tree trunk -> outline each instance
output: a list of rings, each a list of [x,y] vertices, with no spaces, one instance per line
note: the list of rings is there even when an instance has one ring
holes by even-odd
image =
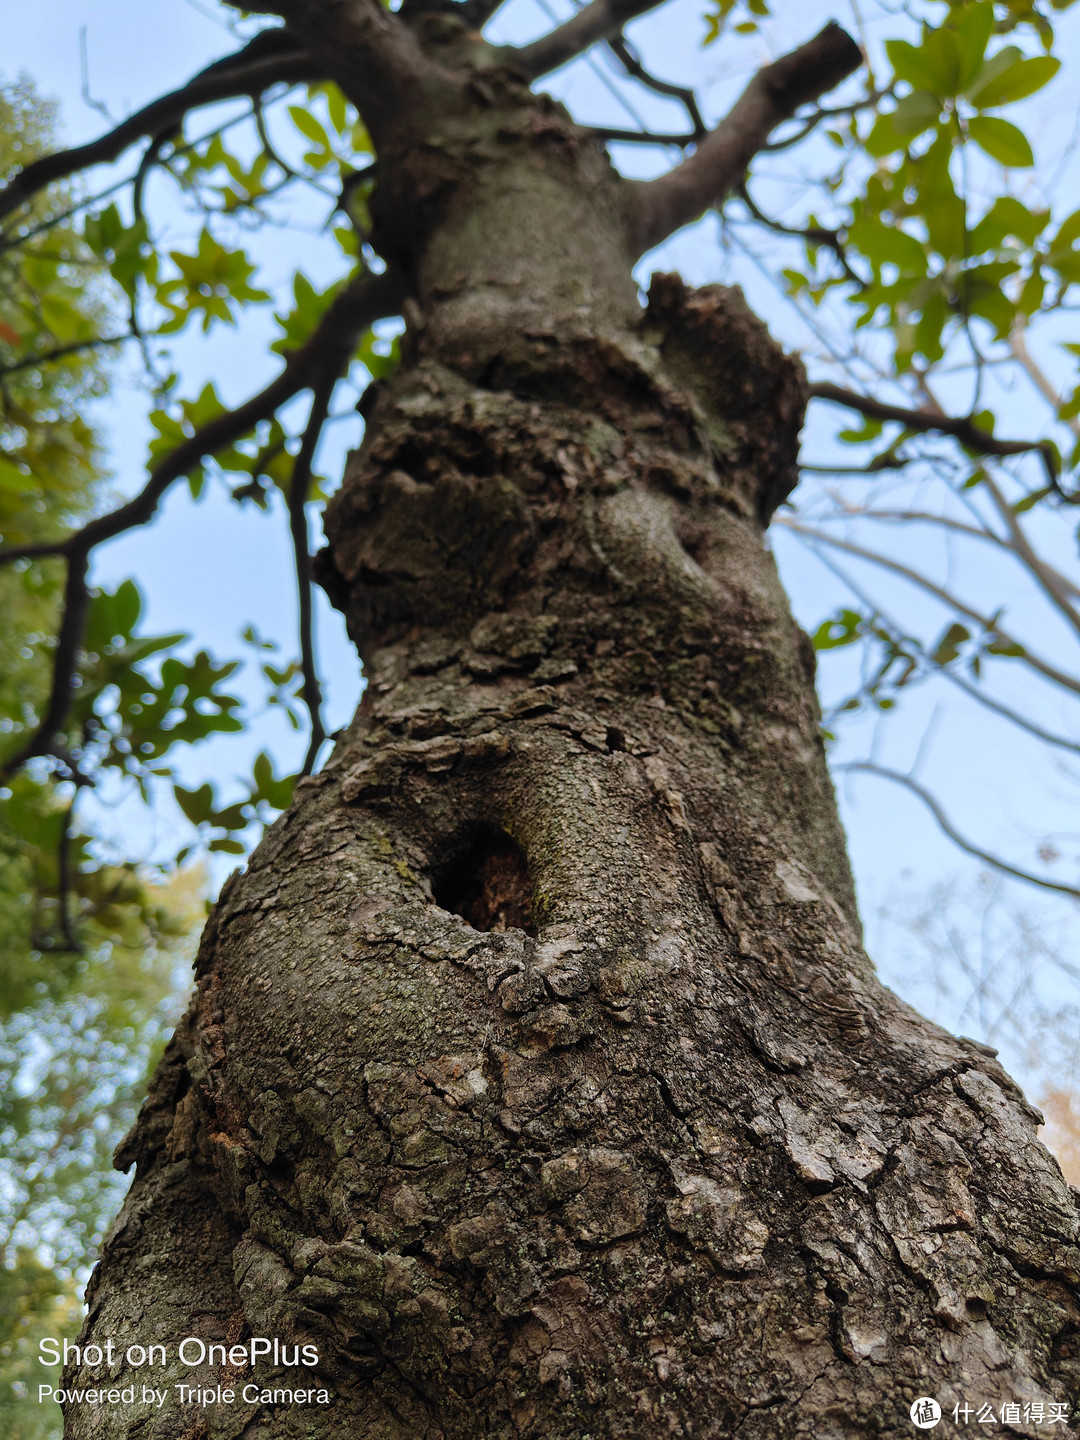
[[[1073,1197],[1034,1134],[1038,1118],[985,1047],[933,1028],[877,982],[865,953],[819,730],[810,644],[791,619],[763,533],[770,514],[793,486],[805,380],[732,291],[656,277],[643,311],[632,284],[626,184],[559,108],[496,68],[381,148],[377,236],[411,291],[400,372],[366,397],[367,435],[328,511],[321,575],[363,654],[369,684],[354,724],[221,896],[200,946],[197,994],[119,1159],[139,1171],[92,1280],[85,1343],[115,1342],[116,1364],[70,1368],[65,1384],[136,1384],[133,1404],[69,1405],[67,1436],[158,1439],[301,1436],[388,1440],[909,1436],[911,1401],[1072,1404],[1080,1399],[1077,1216]],[[241,1346],[253,1335],[318,1349],[315,1367],[180,1362],[183,1337]],[[135,1369],[119,1352],[131,1344],[167,1346],[168,1365]],[[233,1388],[235,1403],[184,1403],[178,1384]],[[160,1410],[141,1404],[141,1385],[172,1389]],[[316,1398],[290,1405],[258,1392],[300,1388]]]

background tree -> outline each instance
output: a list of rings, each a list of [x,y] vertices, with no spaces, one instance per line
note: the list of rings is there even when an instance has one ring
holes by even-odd
[[[201,908],[199,876],[159,876],[104,850],[73,821],[75,787],[70,780],[24,771],[11,779],[0,804],[0,1148],[4,1177],[0,1192],[0,1415],[4,1433],[21,1440],[60,1432],[58,1409],[26,1403],[39,1374],[38,1337],[79,1328],[81,1285],[123,1191],[108,1161],[117,1136],[130,1125],[147,1078],[176,1019],[177,968]],[[7,349],[42,349],[63,334],[74,348],[45,369],[13,364],[1,390],[5,538],[34,542],[62,533],[94,512],[105,484],[100,436],[84,417],[88,403],[103,393],[106,379],[95,340],[111,319],[107,295],[70,219],[71,192],[57,187],[28,207],[28,223],[43,227],[37,242],[5,251],[0,259],[7,305],[2,330]],[[0,706],[8,728],[32,714],[50,686],[45,648],[59,611],[63,578],[55,564],[0,571],[0,598],[6,623],[0,638]],[[22,80],[0,92],[0,169],[6,177],[55,144],[55,112]],[[115,671],[140,657],[115,647],[110,659]]]
[[[921,35],[888,50],[895,77],[827,110],[816,101],[859,62],[836,28],[761,72],[711,133],[687,98],[689,160],[649,185],[613,185],[596,147],[626,135],[581,132],[520,87],[601,39],[640,77],[620,30],[633,13],[598,5],[514,53],[483,48],[464,9],[412,15],[310,5],[90,148],[30,167],[7,188],[17,250],[32,249],[37,232],[16,207],[43,186],[146,137],[128,216],[111,205],[90,216],[81,235],[129,300],[131,340],[229,321],[262,298],[248,257],[219,238],[227,216],[253,212],[273,188],[339,175],[331,197],[356,272],[321,295],[300,276],[283,327],[281,377],[228,412],[211,386],[186,402],[148,344],[160,404],[151,475],[142,493],[62,540],[15,540],[4,554],[30,576],[47,556],[64,559],[67,579],[50,696],[20,730],[10,761],[75,786],[100,766],[147,788],[162,779],[161,721],[188,739],[238,723],[210,659],[140,664],[136,593],[91,596],[86,561],[94,546],[148,519],[172,482],[203,485],[205,456],[242,478],[236,498],[259,501],[275,481],[286,492],[301,602],[300,690],[311,717],[308,772],[323,740],[311,638],[305,503],[335,384],[356,358],[379,370],[373,321],[400,310],[410,323],[403,367],[364,407],[377,424],[334,512],[321,572],[379,677],[367,715],[297,811],[269,876],[291,874],[305,848],[348,889],[330,839],[357,834],[344,840],[375,910],[356,914],[358,958],[457,951],[447,910],[496,935],[458,956],[500,988],[493,1019],[464,978],[457,1022],[425,992],[435,1031],[399,1014],[393,1042],[365,1015],[366,1107],[404,1150],[358,1140],[326,1170],[328,1136],[354,1118],[319,1024],[291,1042],[308,1061],[321,1054],[345,1118],[284,1070],[252,1078],[289,1029],[262,1032],[234,988],[251,961],[213,937],[248,911],[261,874],[231,895],[207,941],[202,1008],[184,1028],[125,1157],[145,1161],[130,1216],[143,1216],[104,1269],[103,1317],[162,1303],[133,1293],[125,1248],[182,1214],[198,1217],[224,1305],[237,1284],[249,1325],[269,1321],[345,1351],[335,1423],[461,1429],[492,1355],[503,1386],[486,1400],[492,1426],[571,1427],[657,1405],[654,1375],[676,1368],[686,1416],[718,1403],[711,1361],[689,1377],[682,1349],[725,1342],[750,1358],[722,1404],[791,1433],[798,1376],[820,1386],[805,1423],[866,1425],[867,1405],[886,1404],[889,1427],[914,1376],[896,1341],[941,1324],[967,1334],[966,1380],[991,1364],[986,1306],[1018,1345],[1013,1394],[1067,1377],[1070,1260],[1056,1253],[1031,1294],[1001,1302],[1002,1269],[1072,1231],[1052,1175],[1001,1107],[1010,1088],[986,1056],[910,1026],[869,984],[843,927],[853,905],[823,783],[806,683],[753,529],[787,493],[802,384],[730,298],[657,281],[643,331],[622,280],[633,257],[739,186],[749,216],[770,225],[742,178],[764,145],[796,143],[839,115],[836,231],[809,220],[804,238],[843,267],[835,281],[799,272],[789,283],[816,299],[848,287],[864,317],[890,320],[878,373],[915,387],[904,405],[818,379],[809,393],[900,428],[869,472],[906,471],[917,435],[942,434],[987,457],[1037,457],[1045,480],[1012,499],[986,467],[966,474],[1058,610],[1069,582],[1032,552],[1016,513],[1069,499],[1059,454],[1042,435],[999,440],[974,405],[948,415],[927,378],[954,342],[982,383],[984,323],[1023,365],[1015,317],[1062,313],[1074,236],[1057,220],[1036,260],[1014,258],[1032,225],[1003,201],[969,224],[964,162],[972,145],[1010,164],[1026,161],[1022,134],[994,112],[1050,80],[1057,64],[992,37],[1054,38],[1035,10],[955,4]],[[861,640],[885,653],[860,696],[880,707],[918,670],[1019,659],[1067,691],[1070,677],[970,605],[935,646],[901,634],[872,602],[821,627],[818,646]],[[282,157],[256,102],[254,154],[228,152],[220,128],[193,145],[176,127],[194,107],[300,78],[320,86],[290,117],[311,150]],[[467,1108],[521,1060],[545,1098],[505,1084],[494,1112],[508,1140],[506,1185],[463,1184],[455,1150],[489,1161],[438,1107]],[[763,1272],[768,1306],[802,1315],[807,1285],[833,1304],[831,1328],[770,1321],[780,1399],[759,1399],[760,1325],[709,1313],[717,1294],[745,1298]],[[665,1002],[635,998],[646,974],[677,1011],[704,984],[711,1021],[679,1013],[686,1048],[734,1055],[732,1102],[647,1032]],[[165,266],[149,243],[145,185],[156,167],[216,216]],[[577,855],[569,792],[543,791],[566,830],[561,848],[515,787],[549,780],[576,756],[590,765],[599,835]],[[261,760],[246,801],[223,807],[209,786],[174,793],[219,850],[289,789]],[[614,918],[615,893],[596,876],[595,906],[568,884],[567,855],[583,868],[615,842],[623,765],[640,825],[620,863],[640,913]],[[970,1180],[986,1216],[1030,1202],[1002,1231],[960,1200],[953,1077],[961,1103],[995,1116],[986,1150],[1012,1156],[1003,1181],[985,1152]],[[435,1320],[392,1304],[385,1273],[417,1251],[436,1311],[485,1332],[452,1367]],[[584,1333],[565,1351],[536,1336],[537,1366],[513,1351],[543,1304],[576,1332],[577,1284],[608,1310],[620,1355]],[[804,1212],[812,1194],[834,1196],[816,1212],[851,1230],[870,1298],[895,1308],[866,1332],[852,1318],[860,1279]],[[304,897],[309,939],[300,973],[322,986],[343,902]],[[630,1075],[626,1114],[669,1139],[655,1154],[604,1114],[612,1073]],[[670,937],[694,921],[704,885],[720,919],[692,955]],[[789,1035],[780,1019],[790,987],[829,994]],[[281,407],[303,389],[314,396],[305,429],[291,442]],[[895,1214],[890,1191],[918,1180],[924,1196],[914,1216]],[[757,1216],[746,1198],[767,1174],[782,1202]],[[845,1372],[878,1350],[873,1395]],[[741,976],[727,996],[710,976],[719,953]],[[899,1077],[920,1112],[884,1114]],[[790,526],[835,548],[820,514]],[[632,1307],[666,1322],[651,1338],[629,1318]],[[355,806],[344,829],[324,808],[336,795]],[[313,1196],[355,1186],[325,1218]],[[289,703],[290,671],[269,669],[277,700]],[[289,977],[270,968],[265,982],[282,1007]],[[523,497],[486,477],[531,475]],[[288,897],[265,897],[262,912],[281,919]],[[771,751],[783,733],[796,747],[784,765]],[[883,1058],[862,1076],[871,1031]],[[613,1271],[646,1255],[631,1286]],[[240,1034],[231,1068],[214,1048]],[[534,1403],[504,1389],[540,1383]],[[515,591],[505,558],[529,579]]]

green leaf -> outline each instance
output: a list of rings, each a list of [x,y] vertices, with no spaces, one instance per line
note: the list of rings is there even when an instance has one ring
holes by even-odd
[[[995,74],[980,77],[969,91],[967,97],[977,109],[993,108],[1021,100],[1043,88],[1056,74],[1062,62],[1051,56],[1039,56],[1028,59],[1017,59]]]
[[[855,247],[878,269],[884,264],[892,264],[904,275],[922,275],[926,272],[927,258],[924,246],[915,237],[896,227],[868,219],[862,219],[855,222],[848,230],[848,242]]]
[[[865,142],[866,149],[871,156],[881,157],[903,148],[915,138],[937,122],[941,113],[941,104],[934,95],[924,90],[917,90],[899,101],[893,113],[879,115]]]
[[[934,79],[926,63],[926,57],[922,49],[902,40],[886,40],[885,50],[897,79],[906,81],[916,89],[933,91]]]
[[[252,803],[257,804],[263,802],[278,810],[284,810],[291,802],[293,791],[298,775],[287,775],[279,778],[274,776],[272,762],[264,750],[256,758],[253,765],[253,783],[250,788],[250,798]]]
[[[288,313],[275,313],[275,319],[284,332],[270,347],[277,354],[285,354],[302,346],[311,336],[323,315],[344,284],[344,280],[337,280],[320,292],[302,271],[295,271],[292,283],[294,306]]]
[[[835,616],[825,621],[819,626],[812,639],[814,651],[824,651],[849,645],[859,640],[865,616],[849,609],[843,609]]]
[[[213,812],[214,802],[213,788],[208,782],[193,790],[188,790],[178,784],[174,784],[173,791],[177,804],[187,819],[192,823],[197,825],[206,822]]]
[[[966,258],[970,251],[970,243],[967,238],[967,216],[965,203],[950,186],[928,191],[923,199],[923,216],[931,243],[936,250],[946,261]]]
[[[1035,490],[1017,502],[1011,507],[1014,514],[1022,514],[1033,508],[1041,500],[1054,493],[1052,486],[1046,486]]]
[[[1051,244],[1051,256],[1059,250],[1068,249],[1080,238],[1080,208],[1068,215],[1061,224]]]
[[[892,116],[893,127],[897,136],[907,141],[916,137],[937,121],[941,113],[941,106],[937,97],[931,92],[917,90],[898,102]]]
[[[972,84],[982,67],[984,54],[994,30],[994,8],[992,0],[978,0],[959,13],[959,18],[950,17],[950,24],[954,25],[960,59],[959,91],[963,92]]]
[[[995,261],[988,265],[979,265],[955,277],[956,293],[966,314],[979,315],[993,325],[999,338],[1007,338],[1017,317],[1017,309],[1002,288],[1002,282],[1021,268],[1013,261]]]
[[[953,623],[945,630],[931,654],[932,660],[937,664],[943,666],[948,664],[958,656],[961,648],[971,637],[967,628],[958,623]]]
[[[1042,307],[1045,290],[1045,279],[1038,267],[1027,277],[1022,287],[1017,307],[1029,318]]]
[[[205,227],[200,234],[197,250],[193,255],[171,250],[170,256],[180,274],[156,286],[158,299],[172,314],[172,319],[161,326],[162,333],[169,333],[182,327],[190,316],[202,311],[202,330],[207,332],[215,319],[234,325],[236,318],[236,306],[243,303],[257,303],[271,298],[267,292],[252,286],[249,282],[256,268],[243,250],[230,250],[222,246]]]
[[[961,54],[956,34],[948,29],[931,29],[924,27],[921,46],[916,47],[904,41],[886,41],[885,49],[897,77],[910,83],[916,91],[926,91],[941,99],[955,95],[959,83],[961,70]]]
[[[1065,255],[1058,254],[1053,260],[1053,267],[1067,284],[1080,283],[1080,252],[1071,252]]]
[[[881,435],[884,427],[883,422],[866,416],[859,426],[838,431],[838,438],[848,443],[865,443],[877,438]]]
[[[288,111],[289,115],[297,129],[303,136],[322,151],[331,150],[329,138],[324,128],[311,112],[300,106],[289,106]]]
[[[129,579],[122,582],[117,589],[114,599],[115,609],[115,624],[118,633],[125,637],[130,636],[141,615],[142,607],[142,600],[137,586],[133,580]]]
[[[1035,159],[1031,146],[1023,132],[1015,125],[998,117],[977,116],[968,121],[968,131],[971,137],[989,156],[1005,166],[1015,168],[1027,168],[1034,165]]]
[[[942,358],[944,351],[941,337],[944,326],[948,318],[948,309],[944,295],[939,290],[934,293],[923,306],[922,314],[917,324],[915,338],[916,348],[927,360],[932,362]]]
[[[986,87],[992,84],[1013,66],[1024,58],[1021,50],[1014,45],[1007,45],[984,62],[964,93],[965,97],[973,104],[977,104],[975,97]]]
[[[1006,238],[1013,237],[1026,246],[1031,246],[1046,227],[1050,212],[1045,210],[1031,210],[1018,199],[1010,196],[1001,196],[996,199],[991,207],[970,233],[970,254],[976,255],[999,247]]]
[[[935,30],[924,30],[921,51],[924,65],[930,80],[930,90],[940,98],[948,98],[955,95],[959,87],[961,68],[961,54],[956,34],[952,29],[945,27]]]

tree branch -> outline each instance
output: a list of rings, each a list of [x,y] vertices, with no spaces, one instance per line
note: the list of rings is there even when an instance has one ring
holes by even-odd
[[[1080,679],[1058,669],[1029,650],[998,624],[994,617],[985,615],[962,602],[959,598],[918,571],[890,557],[803,525],[786,517],[781,517],[773,522],[816,542],[855,556],[899,575],[938,599],[945,605],[979,625],[985,632],[1018,652],[1016,657],[1049,680],[1070,692],[1080,694]]]
[[[978,686],[972,684],[956,673],[949,663],[935,658],[918,639],[909,635],[846,571],[830,557],[821,553],[811,538],[809,542],[820,563],[828,569],[872,612],[873,618],[890,632],[893,642],[915,650],[925,663],[977,703],[1048,744],[1075,753],[1080,753],[1080,743],[1046,729],[1004,703],[993,698]]]
[[[86,581],[89,553],[96,545],[150,521],[167,489],[204,457],[241,438],[298,392],[315,384],[328,366],[345,363],[361,333],[377,320],[398,313],[404,292],[398,277],[389,271],[382,275],[367,275],[346,287],[333,301],[311,338],[289,357],[281,373],[264,390],[234,410],[218,415],[166,456],[152,470],[145,486],[133,499],[82,527],[61,541],[0,549],[0,565],[21,558],[64,556],[68,562],[68,578],[54,665],[52,688],[44,717],[21,751],[2,768],[9,774],[34,756],[53,753],[54,740],[69,715],[89,597]]]
[[[688,146],[694,144],[697,137],[692,132],[680,133],[667,133],[630,130],[607,127],[591,127],[580,127],[588,134],[602,142],[653,144],[665,146],[674,145],[684,149]]]
[[[738,196],[754,219],[775,232],[803,240],[807,243],[827,248],[834,254],[848,278],[854,282],[864,291],[868,284],[853,268],[848,259],[845,245],[838,231],[816,226],[801,228],[788,226],[764,214],[752,199],[746,185],[742,184],[737,189]]]
[[[186,114],[194,108],[239,96],[256,96],[275,83],[322,78],[319,67],[288,32],[274,29],[260,32],[243,49],[207,67],[179,89],[153,101],[96,141],[39,158],[14,177],[0,194],[0,220],[5,217],[47,185],[94,165],[116,160],[124,150],[146,136],[158,136],[166,129],[178,126]]]
[[[631,214],[631,236],[635,255],[646,251],[720,201],[729,190],[741,181],[752,158],[762,149],[774,127],[794,115],[799,106],[819,98],[859,67],[863,58],[858,46],[844,30],[831,21],[818,35],[797,50],[760,69],[727,116],[704,139],[694,154],[663,177],[634,186]]]
[[[835,766],[835,771],[859,771],[887,779],[907,789],[918,797],[931,813],[940,829],[957,847],[998,871],[1033,885],[1080,899],[1080,891],[1077,887],[1053,881],[1010,865],[998,857],[976,845],[956,829],[934,797],[911,777],[870,762],[849,762]]]
[[[569,20],[531,44],[509,51],[507,60],[530,79],[537,79],[579,55],[596,42],[615,38],[630,20],[656,7],[662,0],[592,0]]]
[[[463,78],[442,67],[423,50],[417,35],[398,16],[376,0],[261,0],[243,7],[281,16],[297,35],[303,35],[305,47],[358,110],[378,151],[384,151],[403,132],[421,129],[429,97],[438,96],[443,108],[459,103]]]
[[[78,341],[26,356],[8,365],[0,366],[0,380],[27,370],[59,362],[73,355],[100,348],[123,344],[138,336],[132,331],[120,335],[95,337],[88,340]]]
[[[306,505],[314,455],[327,417],[334,389],[343,367],[337,362],[341,352],[332,363],[328,362],[315,382],[310,412],[291,478],[288,499],[288,507],[298,593],[298,611],[303,697],[310,719],[310,738],[301,774],[310,776],[326,735],[321,716],[322,695],[315,659],[312,618],[312,583]]]
[[[886,403],[828,382],[816,382],[809,386],[810,399],[823,399],[856,411],[872,419],[899,422],[910,430],[920,433],[939,433],[949,435],[974,452],[1002,457],[1037,452],[1041,457],[1052,487],[1063,498],[1072,502],[1079,499],[1062,491],[1059,482],[1059,464],[1055,448],[1050,441],[1028,441],[999,439],[975,424],[970,417],[951,417],[938,410],[907,408]]]
[[[1059,611],[1076,632],[1080,632],[1080,613],[1071,601],[1078,593],[1076,587],[1053,567],[1043,562],[1033,549],[1017,516],[991,474],[985,472],[985,485],[999,516],[1007,528],[1010,538],[1006,545],[1035,578],[1050,601]]]
[[[708,132],[692,89],[661,80],[646,69],[622,34],[608,40],[609,48],[622,64],[628,74],[656,93],[677,99],[683,104],[693,129],[695,139],[699,140]]]

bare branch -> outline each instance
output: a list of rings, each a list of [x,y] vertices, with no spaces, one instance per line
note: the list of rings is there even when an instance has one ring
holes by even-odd
[[[959,848],[1000,872],[1038,887],[1080,899],[1080,891],[1077,887],[1054,881],[1011,865],[989,852],[976,845],[957,830],[935,798],[922,786],[911,777],[871,762],[842,763],[834,768],[838,771],[859,771],[887,779],[905,788],[918,797],[931,813],[942,832]]]
[[[276,29],[261,32],[241,50],[201,71],[181,88],[155,100],[100,138],[81,146],[42,157],[17,174],[0,193],[0,220],[46,186],[96,164],[113,161],[134,143],[147,136],[158,136],[179,125],[189,110],[234,97],[258,95],[274,84],[322,78],[320,68],[287,31]]]
[[[916,652],[923,662],[982,706],[1051,746],[1080,754],[1080,743],[1044,728],[957,674],[948,662],[937,658],[916,638],[907,633],[834,559],[821,553],[811,538],[810,544],[819,561],[837,577],[872,613],[874,620],[888,631],[894,644],[903,645]]]
[[[984,482],[999,515],[1010,533],[1008,547],[1033,575],[1048,598],[1076,631],[1080,632],[1080,614],[1069,598],[1078,594],[1074,584],[1037,555],[1030,543],[1018,517],[991,475],[987,472]]]
[[[838,476],[864,476],[878,474],[887,470],[900,470],[915,462],[915,456],[904,457],[897,454],[891,449],[875,457],[864,466],[823,465],[812,463],[800,462],[799,466],[800,472]]]
[[[1014,357],[1020,364],[1042,396],[1052,408],[1056,418],[1061,408],[1063,402],[1052,383],[1031,355],[1026,345],[1025,334],[1026,325],[1021,312],[1017,311],[1017,320],[1009,338],[1010,348]],[[1072,416],[1063,422],[1068,425],[1074,436],[1080,439],[1080,417]]]
[[[538,40],[509,53],[507,57],[514,67],[531,79],[539,78],[579,55],[595,43],[617,37],[625,25],[638,16],[656,7],[662,0],[592,0],[569,20]]]
[[[956,686],[980,704],[1046,744],[1080,754],[1080,744],[1041,726],[1019,712],[990,696],[943,664],[932,661],[932,657],[928,657],[938,670]]]
[[[815,523],[824,523],[834,521],[849,521],[854,518],[891,523],[915,523],[928,524],[987,542],[1007,551],[1012,550],[1009,542],[996,534],[992,530],[958,520],[951,516],[924,511],[902,509],[892,510],[847,506],[838,510],[815,517]]]
[[[608,41],[609,48],[619,60],[629,75],[655,92],[679,100],[686,109],[696,139],[702,138],[707,131],[693,90],[664,81],[648,72],[622,34]]]
[[[804,228],[790,227],[765,215],[758,207],[750,196],[747,186],[743,184],[738,187],[737,194],[755,220],[778,233],[803,240],[807,243],[827,248],[836,256],[846,276],[862,289],[866,289],[867,283],[853,268],[848,259],[846,249],[838,231],[815,226]]]
[[[897,422],[917,433],[938,433],[952,436],[968,449],[978,453],[1002,457],[1037,452],[1041,457],[1050,482],[1056,492],[1069,502],[1080,501],[1080,495],[1074,496],[1061,491],[1059,480],[1059,464],[1055,447],[1048,440],[1030,441],[999,439],[980,427],[969,417],[949,416],[936,409],[912,409],[890,404],[828,382],[816,382],[809,386],[810,399],[823,399],[856,411],[872,419]]]
[[[741,181],[752,158],[761,150],[777,125],[793,116],[801,105],[816,100],[856,70],[862,62],[862,53],[848,34],[832,22],[804,46],[759,70],[727,116],[707,135],[693,155],[666,175],[634,187],[631,215],[631,236],[635,254],[640,254],[701,215]]]
[[[914,569],[890,557],[829,535],[785,517],[772,521],[819,543],[855,556],[901,576],[926,592],[933,595],[945,605],[973,621],[1005,645],[1016,648],[1018,658],[1049,680],[1074,693],[1080,694],[1080,679],[1058,669],[1031,652],[998,624],[995,617],[986,615],[966,604],[949,591]]]
[[[694,144],[697,137],[692,133],[669,133],[629,130],[606,127],[582,127],[586,133],[603,142],[654,144],[663,146],[674,145],[684,149],[688,146]]]
[[[265,389],[239,407],[214,418],[165,457],[152,470],[145,486],[134,498],[60,541],[0,549],[0,564],[22,558],[65,556],[68,562],[68,577],[60,629],[54,660],[53,684],[44,717],[22,750],[4,765],[3,773],[10,773],[34,756],[54,753],[54,742],[69,713],[89,599],[86,578],[89,553],[96,545],[150,521],[169,486],[207,456],[247,434],[259,421],[270,417],[291,397],[317,382],[328,366],[346,364],[361,333],[377,320],[399,312],[403,291],[397,276],[389,272],[378,276],[367,275],[349,285],[335,298],[309,341],[289,357],[281,373]]]

